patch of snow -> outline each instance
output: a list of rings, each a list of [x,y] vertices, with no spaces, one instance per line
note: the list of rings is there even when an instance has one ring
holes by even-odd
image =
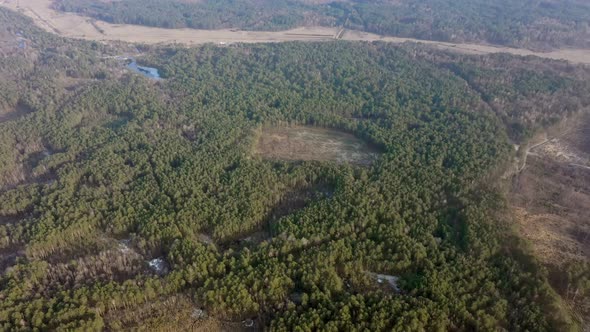
[[[119,243],[118,249],[121,253],[126,254],[132,251],[133,250],[129,247],[130,241],[129,239],[123,239],[125,240],[121,240]]]
[[[157,258],[150,260],[148,263],[149,267],[153,270],[158,274],[161,275],[165,274],[169,272],[169,267],[166,261],[162,258]]]
[[[197,319],[202,319],[206,317],[206,313],[203,309],[197,308],[195,308],[192,313],[191,316],[192,318]]]
[[[254,327],[254,320],[250,319],[247,319],[242,322],[242,323],[244,327]]]
[[[387,282],[395,292],[400,292],[400,290],[397,283],[398,283],[399,277],[390,275],[380,274],[370,273],[376,280],[378,284],[383,284]]]
[[[210,236],[201,233],[201,234],[198,235],[198,239],[202,242],[206,244],[212,244],[213,242],[212,238]]]

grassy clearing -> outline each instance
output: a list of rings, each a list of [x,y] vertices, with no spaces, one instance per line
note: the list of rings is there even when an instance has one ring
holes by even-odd
[[[347,163],[359,165],[369,165],[376,159],[378,152],[377,150],[353,135],[336,130],[330,129],[302,126],[290,127],[271,128],[263,129],[255,148],[255,154],[261,156],[266,159],[291,161],[300,160],[308,161],[312,160],[321,161],[333,161],[339,163]]]
[[[531,242],[542,262],[552,265],[560,265],[571,260],[590,260],[590,221],[590,191],[590,169],[590,140],[588,134],[590,130],[590,116],[581,116],[578,120],[562,128],[561,132],[530,149],[526,167],[514,178],[511,197],[521,229],[521,233]]]

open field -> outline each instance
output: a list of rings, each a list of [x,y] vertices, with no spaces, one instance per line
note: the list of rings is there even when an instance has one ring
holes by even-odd
[[[558,266],[572,260],[590,261],[590,134],[590,116],[586,115],[578,121],[573,121],[559,133],[534,145],[529,151],[527,161],[521,172],[514,178],[512,192],[512,202],[515,209],[520,231],[523,236],[530,240],[537,255],[545,264]]]
[[[349,163],[361,165],[368,165],[374,160],[377,154],[377,150],[368,146],[368,145],[351,134],[329,129],[298,126],[300,127],[290,127],[263,129],[262,133],[256,146],[255,153],[267,159],[288,160],[290,161],[301,160],[335,161],[339,163]]]
[[[590,170],[558,162],[540,157],[531,156],[526,169],[515,179],[514,186],[515,193],[513,194],[516,214],[521,234],[531,242],[538,257],[546,264],[559,266],[573,260],[577,261],[590,260],[590,208]]]
[[[583,115],[583,116],[566,121],[556,133],[547,135],[539,142],[528,148],[528,155],[554,160],[554,161],[580,167],[590,167],[590,115]]]
[[[17,5],[17,0],[0,0],[0,5],[21,12],[30,17],[41,27],[48,31],[66,37],[102,41],[121,41],[153,44],[164,43],[179,43],[189,45],[208,43],[229,43],[240,42],[245,43],[268,42],[301,41],[324,41],[338,39],[353,41],[379,41],[396,43],[413,42],[427,44],[437,48],[470,54],[506,53],[525,56],[530,55],[553,59],[562,59],[575,63],[583,63],[590,64],[590,50],[580,49],[564,49],[544,53],[527,50],[490,45],[462,44],[384,36],[364,32],[325,27],[302,27],[291,30],[274,32],[262,31],[220,30],[168,29],[122,24],[111,24],[72,13],[66,13],[58,12],[50,8],[51,0],[26,0]]]
[[[518,231],[531,245],[536,257],[542,262],[549,271],[553,286],[562,296],[566,304],[581,322],[585,331],[590,330],[590,315],[584,299],[578,299],[566,289],[562,289],[560,282],[568,265],[575,263],[590,262],[590,114],[570,118],[532,139],[523,156],[524,160],[522,167],[513,178],[510,199]]]
[[[590,331],[590,310],[583,297],[576,297],[575,292],[564,288],[560,281],[567,276],[568,265],[590,263],[590,168],[563,161],[558,161],[548,156],[530,154],[525,169],[514,178],[512,192],[510,197],[518,234],[528,240],[537,258],[548,269],[552,287],[558,291],[571,311],[581,322],[584,331]]]

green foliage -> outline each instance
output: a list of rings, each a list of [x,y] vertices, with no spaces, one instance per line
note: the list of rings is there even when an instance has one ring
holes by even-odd
[[[493,57],[446,58],[432,61],[412,47],[338,42],[241,45],[235,47],[159,48],[146,55],[145,61],[159,68],[166,79],[155,82],[121,70],[114,61],[100,59],[100,52],[88,42],[70,44],[57,38],[52,49],[39,40],[38,57],[30,58],[18,97],[35,110],[22,118],[0,123],[2,168],[6,175],[21,170],[24,178],[2,177],[0,197],[0,255],[14,258],[0,277],[0,330],[124,330],[151,320],[149,313],[180,293],[190,298],[195,308],[202,307],[215,319],[237,321],[255,317],[258,324],[277,330],[550,330],[574,327],[565,313],[554,311],[556,300],[538,264],[528,256],[515,254],[506,235],[507,227],[495,216],[504,209],[502,196],[480,180],[512,155],[500,110],[489,107],[481,96],[508,95],[506,90],[497,92],[491,82],[475,87],[467,81],[498,80],[508,74],[489,65],[484,72],[470,72],[477,62],[493,63]],[[290,162],[265,160],[251,154],[259,126],[291,123],[342,129],[378,146],[382,152],[375,164],[365,168],[333,162]],[[578,93],[569,87],[589,76],[581,66],[577,78],[565,79],[557,64],[554,70],[539,75],[525,70],[507,89],[516,95]],[[306,200],[304,206],[276,216],[274,212],[294,193],[321,193]],[[65,62],[83,83],[69,90],[46,73],[64,70]],[[398,276],[399,291],[378,284],[373,273]],[[170,265],[170,273],[154,273],[145,262],[159,257]],[[585,279],[574,273],[567,283],[582,289]],[[3,65],[0,74],[14,81],[14,68]],[[42,40],[46,35],[32,30],[30,37]],[[98,70],[108,73],[103,80],[94,79]]]
[[[55,5],[59,10],[77,12],[113,23],[127,23],[170,28],[182,28],[186,27],[202,29],[236,28],[251,30],[275,30],[292,28],[303,25],[342,26],[387,35],[456,42],[480,42],[542,49],[563,46],[588,47],[588,31],[590,19],[590,6],[585,2],[577,0],[564,0],[551,2],[534,0],[519,1],[511,0],[451,0],[355,1],[314,2],[301,0],[210,0],[193,2],[176,0],[126,0],[120,1],[60,0]]]

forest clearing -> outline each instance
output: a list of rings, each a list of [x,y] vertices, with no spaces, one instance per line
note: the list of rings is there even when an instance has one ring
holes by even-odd
[[[590,259],[590,199],[590,170],[588,166],[590,162],[590,116],[585,115],[578,121],[574,120],[559,128],[559,132],[534,145],[527,154],[527,162],[520,173],[514,177],[511,195],[515,218],[520,234],[530,242],[537,256],[553,275],[553,283],[559,289],[561,271],[565,269],[564,265],[570,262],[583,262]],[[566,292],[565,300],[574,311],[583,311],[588,309],[586,304],[576,302],[576,295]]]
[[[529,148],[524,166],[514,180],[513,187],[517,209],[524,235],[529,238],[545,263],[559,265],[567,258],[587,259],[590,255],[590,223],[590,212],[586,208],[590,202],[590,192],[586,191],[590,183],[590,172],[586,167],[590,165],[590,140],[588,134],[590,130],[590,115],[583,115],[579,119],[574,119],[556,127],[557,133],[549,133],[550,137],[546,138]]]
[[[300,160],[335,161],[339,163],[349,163],[361,165],[369,165],[375,158],[377,154],[377,150],[350,134],[331,129],[308,127],[291,127],[264,129],[263,130],[256,146],[256,154],[262,156],[267,159],[290,160]]]
[[[296,41],[325,41],[338,39],[342,40],[355,41],[403,43],[407,42],[427,44],[433,47],[465,54],[480,54],[509,53],[514,55],[527,56],[532,55],[550,59],[561,59],[576,63],[590,64],[590,50],[582,49],[560,49],[549,52],[535,52],[527,49],[507,47],[485,44],[463,43],[454,43],[408,38],[385,36],[367,32],[344,29],[336,27],[306,26],[284,31],[248,31],[232,29],[208,30],[186,29],[171,29],[150,27],[126,24],[112,24],[90,18],[73,13],[66,13],[57,11],[51,8],[52,0],[29,0],[25,3],[20,3],[16,0],[0,0],[0,5],[20,12],[32,18],[36,24],[45,30],[65,37],[101,41],[119,41],[152,44],[176,44],[195,45],[207,43],[227,44],[232,43],[266,43]]]

